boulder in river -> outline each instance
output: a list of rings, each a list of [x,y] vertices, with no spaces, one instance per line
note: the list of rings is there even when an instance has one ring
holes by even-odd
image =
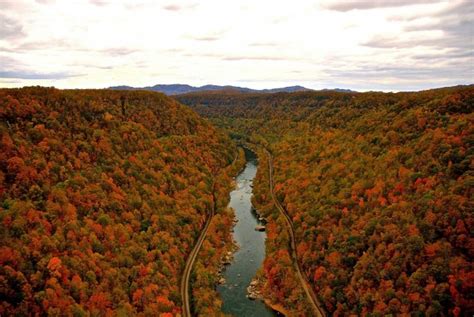
[[[247,288],[247,298],[254,300],[262,298],[262,296],[258,288],[259,281],[255,279],[253,280],[252,280],[250,284]]]
[[[258,231],[265,231],[265,226],[261,225],[259,225],[255,227],[255,230]]]
[[[231,257],[227,255],[223,258],[222,263],[222,264],[226,265],[230,265],[231,263]]]

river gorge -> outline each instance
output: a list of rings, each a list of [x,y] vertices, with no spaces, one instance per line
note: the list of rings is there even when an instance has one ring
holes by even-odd
[[[247,297],[247,288],[255,276],[257,271],[262,265],[265,255],[265,245],[266,233],[255,230],[256,227],[262,225],[254,211],[251,203],[253,180],[256,174],[258,163],[256,155],[249,150],[245,149],[245,154],[247,162],[243,170],[236,178],[236,188],[230,194],[230,201],[229,206],[234,209],[237,222],[234,228],[233,237],[238,247],[231,264],[227,266],[223,274],[225,283],[217,287],[223,301],[222,312],[237,316],[255,316],[262,317],[277,316],[277,313],[267,306],[260,300],[252,300]]]

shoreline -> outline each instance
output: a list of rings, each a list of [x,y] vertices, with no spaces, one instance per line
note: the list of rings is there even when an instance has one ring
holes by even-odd
[[[275,304],[270,301],[271,300],[267,298],[263,298],[262,300],[265,304],[267,306],[281,315],[285,317],[291,316],[290,315],[290,313],[280,304]]]
[[[248,293],[247,297],[252,300],[258,300],[263,302],[267,307],[276,312],[278,316],[291,316],[290,312],[282,305],[277,303],[273,303],[270,298],[266,297],[263,291],[263,285],[264,281],[260,278],[254,278],[251,282],[249,287],[247,287],[247,293]]]

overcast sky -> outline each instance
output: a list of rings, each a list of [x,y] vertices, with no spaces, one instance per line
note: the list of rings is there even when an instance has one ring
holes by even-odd
[[[183,83],[194,85],[215,84],[228,84],[258,88],[264,88],[301,85],[311,88],[349,88],[359,90],[417,90],[435,87],[474,83],[474,0],[297,1],[225,0],[176,1],[36,0],[0,0],[0,87],[17,87],[27,85],[55,86],[59,88],[99,88],[123,84],[137,86],[160,84]]]

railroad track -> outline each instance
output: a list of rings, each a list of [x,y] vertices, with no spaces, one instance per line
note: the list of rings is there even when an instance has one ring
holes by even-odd
[[[203,242],[207,234],[208,229],[215,212],[215,205],[214,184],[213,187],[213,205],[211,210],[207,218],[206,222],[202,231],[195,245],[187,259],[180,286],[182,302],[182,317],[191,317],[190,290],[190,282],[191,274],[193,266]]]
[[[205,240],[210,223],[215,213],[216,207],[215,184],[215,179],[213,179],[212,190],[212,195],[213,201],[211,210],[208,215],[203,229],[196,243],[188,257],[185,266],[181,280],[180,289],[182,301],[182,317],[191,317],[192,315],[191,311],[190,294],[190,282],[191,274],[193,266],[203,242]],[[233,166],[238,159],[239,153],[237,153],[234,158],[233,162],[228,166]]]
[[[321,305],[314,292],[303,275],[301,266],[298,260],[296,249],[296,242],[293,223],[285,208],[281,204],[277,198],[274,192],[273,179],[273,158],[270,152],[266,149],[264,149],[268,156],[269,176],[269,183],[270,191],[274,204],[276,207],[284,217],[287,225],[290,238],[290,252],[292,259],[293,265],[302,286],[304,290],[309,303],[310,303],[314,316],[321,317],[325,317],[326,315],[324,311],[321,307]]]

